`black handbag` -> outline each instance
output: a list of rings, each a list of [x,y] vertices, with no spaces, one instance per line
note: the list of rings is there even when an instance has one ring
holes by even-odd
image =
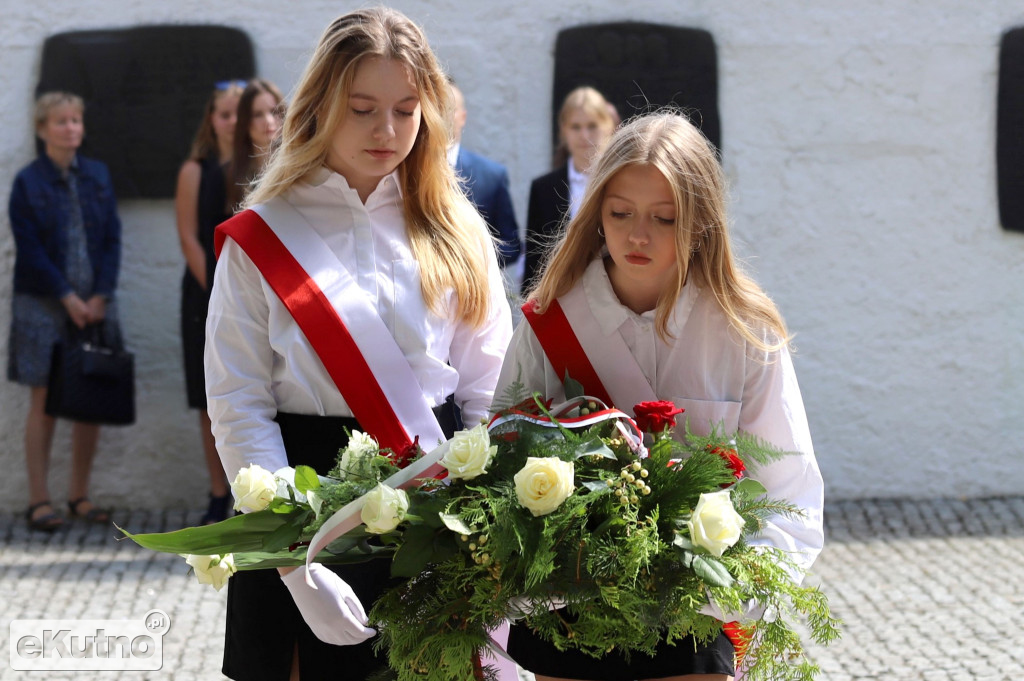
[[[104,322],[79,330],[71,325],[65,337],[53,346],[45,410],[48,415],[78,421],[111,425],[127,425],[135,422],[134,356],[119,343],[107,343]]]

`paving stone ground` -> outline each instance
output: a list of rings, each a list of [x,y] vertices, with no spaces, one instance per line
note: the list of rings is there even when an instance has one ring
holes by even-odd
[[[833,612],[844,620],[844,637],[825,650],[810,644],[810,653],[822,670],[818,681],[1006,681],[1024,679],[1024,496],[969,500],[875,500],[840,502],[826,508],[827,545],[812,574],[830,596]],[[115,541],[114,529],[77,524],[52,536],[28,531],[20,514],[2,513],[0,525],[0,680],[87,681],[113,679],[173,681],[221,680],[222,630],[226,593],[197,585],[180,558],[143,550],[128,541]],[[172,625],[163,639],[163,667],[153,672],[25,672],[10,668],[10,621],[17,619],[94,619],[139,621],[153,608],[167,612]],[[113,521],[132,532],[167,531],[199,522],[200,511],[119,511]]]

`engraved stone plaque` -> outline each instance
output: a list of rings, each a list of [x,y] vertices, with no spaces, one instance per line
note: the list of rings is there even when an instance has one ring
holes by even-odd
[[[996,140],[998,201],[1000,220],[1004,229],[1019,231],[1024,231],[1024,27],[1019,27],[1005,32],[1001,45],[999,67],[997,106],[997,133]]]
[[[122,198],[140,197],[161,198],[173,196],[178,169],[185,158],[202,116],[205,103],[217,82],[233,79],[248,79],[254,75],[254,56],[248,35],[237,29],[219,26],[169,25],[132,27],[127,29],[78,31],[53,35],[44,42],[40,80],[36,93],[65,89],[84,98],[86,135],[81,153],[105,161],[111,170],[117,195]]]
[[[583,85],[593,86],[616,106],[623,120],[665,105],[675,105],[682,109],[717,148],[721,146],[720,122],[717,104],[717,59],[713,36],[706,30],[636,22],[623,22],[580,26],[560,31],[556,43],[554,88],[554,141],[558,139],[557,114],[565,96],[574,88]]]

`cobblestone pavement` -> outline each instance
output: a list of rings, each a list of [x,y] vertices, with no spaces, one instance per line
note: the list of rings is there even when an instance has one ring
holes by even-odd
[[[845,502],[826,507],[826,548],[813,570],[829,597],[833,613],[844,619],[843,638],[824,650],[811,647],[812,656],[822,666],[821,681],[857,681],[870,679],[940,681],[1014,681],[1024,678],[1024,496],[974,500],[902,501],[898,500]]]
[[[840,502],[826,508],[827,544],[811,578],[818,581],[830,596],[833,612],[844,620],[844,637],[826,650],[810,645],[811,656],[822,666],[819,681],[895,680],[900,681],[1004,681],[1024,679],[1024,496],[976,500],[901,501],[895,500]],[[114,529],[77,524],[52,536],[28,532],[21,515],[6,512],[0,516],[0,681],[26,678],[53,681],[86,681],[121,678],[169,681],[219,680],[225,593],[197,585],[180,558],[146,551],[127,541],[116,542]],[[172,626],[163,639],[163,669],[150,672],[26,672],[13,670],[9,662],[11,620],[19,619],[95,619],[140,621],[152,608],[167,612]],[[114,522],[132,532],[166,531],[198,522],[200,512],[121,511]]]

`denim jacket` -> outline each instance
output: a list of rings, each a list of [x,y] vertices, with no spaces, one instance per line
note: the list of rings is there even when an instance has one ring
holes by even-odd
[[[13,292],[61,298],[73,290],[64,275],[68,246],[67,226],[69,221],[68,193],[60,171],[47,155],[43,154],[19,172],[15,179],[9,202],[9,215],[16,246]],[[93,293],[111,297],[116,287],[121,253],[121,225],[109,172],[105,163],[78,155],[77,186],[86,236],[88,255],[93,268]]]

